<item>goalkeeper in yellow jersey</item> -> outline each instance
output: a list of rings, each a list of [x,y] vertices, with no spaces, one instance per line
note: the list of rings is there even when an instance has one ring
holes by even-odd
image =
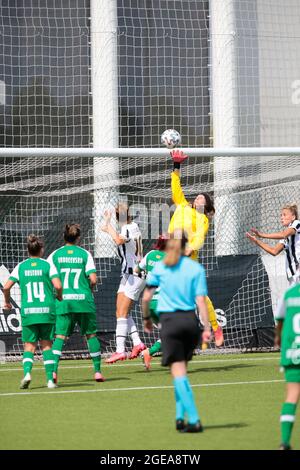
[[[174,163],[174,170],[171,176],[172,200],[177,207],[171,219],[168,231],[172,233],[177,230],[184,230],[188,238],[188,243],[186,251],[186,255],[197,261],[199,252],[203,245],[209,228],[210,219],[214,216],[215,210],[210,196],[206,193],[199,193],[192,204],[187,201],[181,188],[180,175],[180,164],[189,157],[181,151],[177,149],[170,152]],[[216,347],[222,346],[224,341],[222,329],[218,324],[215,311],[212,303],[208,296],[206,299],[209,315],[209,319],[214,333]]]

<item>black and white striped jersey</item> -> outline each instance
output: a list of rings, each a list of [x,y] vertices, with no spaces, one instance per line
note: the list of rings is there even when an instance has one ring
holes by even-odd
[[[288,228],[295,228],[295,234],[291,235],[285,239],[279,240],[284,246],[286,257],[286,266],[287,278],[290,279],[295,275],[300,263],[300,220],[296,220],[290,224]]]
[[[142,258],[143,254],[142,241],[142,237],[141,232],[138,226],[135,222],[131,222],[131,223],[123,225],[121,229],[120,235],[126,242],[118,247],[118,251],[121,261],[121,274],[133,274],[133,269],[139,262]]]

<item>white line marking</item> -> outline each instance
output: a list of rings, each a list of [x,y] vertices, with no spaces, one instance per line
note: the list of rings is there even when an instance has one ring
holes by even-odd
[[[55,395],[60,394],[85,393],[95,393],[129,391],[136,391],[155,390],[174,389],[173,385],[168,386],[161,386],[139,387],[113,388],[102,389],[86,390],[65,390],[38,392],[20,392],[4,393],[0,393],[0,397],[21,396],[46,395],[45,394]],[[202,384],[196,384],[192,385],[191,384],[192,388],[205,387],[226,386],[231,385],[245,385],[256,384],[279,383],[286,381],[279,379],[273,379],[275,380],[259,381],[253,381],[231,382],[216,383]]]
[[[234,362],[269,361],[279,361],[279,354],[275,357],[271,357],[249,358],[242,358],[236,359],[238,358],[228,359],[214,359],[210,360],[206,359],[202,360],[194,360],[189,363],[189,367],[195,364],[220,363]],[[114,368],[119,367],[135,367],[142,366],[142,362],[134,361],[136,362],[117,364],[108,365],[104,363],[102,367],[110,367]],[[91,365],[85,365],[63,366],[61,364],[59,370],[68,369],[83,369],[87,368],[90,369],[94,367]],[[0,372],[13,371],[20,371],[24,369],[16,367],[12,368],[8,368],[4,367],[0,368]],[[153,365],[157,366],[161,366],[161,362],[151,362],[151,366]],[[34,370],[44,370],[44,367],[38,366],[34,366]]]

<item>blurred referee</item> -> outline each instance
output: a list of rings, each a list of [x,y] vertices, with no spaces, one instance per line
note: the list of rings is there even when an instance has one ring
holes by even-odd
[[[174,380],[176,407],[176,430],[183,432],[202,432],[203,428],[198,414],[190,384],[187,375],[187,362],[192,359],[193,353],[201,338],[201,332],[199,320],[196,314],[196,307],[198,307],[204,329],[202,335],[202,341],[206,343],[210,340],[210,332],[206,302],[207,290],[205,271],[202,265],[184,256],[187,239],[182,231],[177,231],[171,235],[166,247],[166,255],[163,261],[157,263],[154,268],[149,274],[147,280],[147,286],[144,292],[142,304],[144,319],[144,328],[146,332],[150,332],[153,326],[149,310],[149,304],[156,288],[160,288],[157,310],[159,315],[160,322],[162,346],[162,366],[169,366]]]

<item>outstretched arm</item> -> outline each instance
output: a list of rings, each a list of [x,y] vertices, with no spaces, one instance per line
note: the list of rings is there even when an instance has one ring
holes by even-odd
[[[171,152],[171,156],[173,160],[174,164],[174,171],[172,172],[171,179],[172,198],[173,202],[177,205],[184,204],[182,205],[187,205],[188,203],[186,199],[182,190],[180,179],[180,165],[184,160],[188,158],[182,151],[177,149]]]
[[[284,247],[285,246],[281,243],[276,244],[274,247],[271,246],[267,244],[256,238],[256,236],[251,233],[247,232],[246,235],[247,238],[254,244],[255,244],[268,253],[274,256],[276,256],[281,252],[283,251]]]
[[[288,237],[295,234],[296,230],[295,228],[291,227],[288,228],[282,231],[271,233],[267,233],[261,232],[254,228],[250,229],[250,233],[256,236],[256,237],[270,239],[280,240]]]
[[[126,242],[118,233],[112,225],[111,222],[111,212],[107,211],[106,211],[104,215],[104,224],[101,226],[101,230],[109,234],[114,241],[117,245],[121,245],[125,243]]]

